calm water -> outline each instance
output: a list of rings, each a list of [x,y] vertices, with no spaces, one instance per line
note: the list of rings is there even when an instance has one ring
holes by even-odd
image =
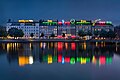
[[[54,42],[51,42],[47,43],[0,43],[0,80],[120,80],[120,75],[119,77],[120,71],[120,46],[118,45],[109,45],[105,43],[97,43],[93,44],[85,43],[76,43]]]

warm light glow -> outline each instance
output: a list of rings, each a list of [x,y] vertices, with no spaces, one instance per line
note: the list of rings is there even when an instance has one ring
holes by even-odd
[[[67,51],[68,48],[68,43],[65,43],[65,47]]]
[[[24,23],[27,22],[25,23],[29,22],[33,22],[33,20],[18,20],[18,22],[22,22]]]
[[[33,64],[33,56],[29,56],[29,64]]]
[[[52,22],[52,20],[48,20],[48,22]]]
[[[48,64],[51,64],[52,62],[52,55],[50,53],[48,56]]]
[[[93,64],[96,64],[97,60],[96,60],[95,56],[93,56],[92,61]]]
[[[23,65],[29,64],[29,57],[21,56],[19,56],[19,66],[25,66]]]
[[[84,42],[83,45],[83,49],[86,50],[86,42]]]

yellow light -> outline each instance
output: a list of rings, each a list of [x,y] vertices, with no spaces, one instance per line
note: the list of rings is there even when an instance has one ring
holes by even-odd
[[[18,20],[18,22],[22,22],[24,23],[27,22],[25,23],[29,22],[33,22],[33,20]]]
[[[83,45],[83,49],[86,50],[86,42],[84,42]]]
[[[86,20],[81,20],[82,23],[86,23]]]
[[[25,23],[25,20],[20,20],[17,22],[21,22]]]
[[[96,64],[96,60],[95,56],[93,56],[92,61],[93,64]]]
[[[68,49],[68,43],[65,43],[65,48]]]
[[[81,64],[86,64],[86,58],[81,58]]]
[[[96,42],[96,48],[98,46],[98,42]]]
[[[51,64],[52,62],[52,55],[49,54],[48,57],[48,64]]]
[[[48,22],[52,22],[52,20],[48,20]]]
[[[21,56],[19,56],[19,61],[18,59],[19,63],[18,61],[19,65],[19,66],[23,66],[29,63],[29,57]]]

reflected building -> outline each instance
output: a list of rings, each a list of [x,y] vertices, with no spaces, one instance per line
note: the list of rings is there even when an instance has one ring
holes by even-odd
[[[1,49],[0,51],[2,50],[7,52],[7,58],[9,63],[18,63],[19,66],[24,66],[29,64],[33,64],[33,66],[35,62],[39,62],[41,64],[53,64],[57,63],[62,64],[89,64],[91,63],[95,65],[101,65],[110,64],[112,63],[112,59],[114,55],[114,53],[120,53],[118,52],[116,52],[116,50],[114,46],[110,46],[106,45],[107,46],[103,46],[99,43],[98,42],[98,46],[89,44],[90,43],[79,43],[71,42],[73,43],[61,42],[49,42],[45,43],[10,43],[0,44]],[[119,51],[119,47],[118,50]]]

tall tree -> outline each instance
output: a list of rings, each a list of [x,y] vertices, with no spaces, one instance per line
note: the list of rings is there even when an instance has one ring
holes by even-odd
[[[55,37],[55,34],[53,33],[52,32],[51,37]]]
[[[44,37],[44,33],[41,33],[41,37]]]
[[[24,35],[23,31],[20,29],[14,28],[12,28],[8,30],[8,35],[15,38],[18,37],[23,37]]]
[[[62,33],[62,37],[65,37],[65,33]]]
[[[6,31],[2,29],[0,29],[0,37],[7,37],[7,31]]]
[[[86,34],[83,30],[79,30],[78,33],[79,36],[82,37],[86,36]]]
[[[106,31],[102,29],[100,32],[100,37],[102,37],[107,38],[108,36],[107,31]]]
[[[31,32],[30,37],[33,37],[35,35],[32,33]]]
[[[115,38],[116,37],[116,33],[110,29],[107,34],[109,38]]]
[[[94,35],[97,36],[101,33],[97,30],[95,32],[94,30]]]

